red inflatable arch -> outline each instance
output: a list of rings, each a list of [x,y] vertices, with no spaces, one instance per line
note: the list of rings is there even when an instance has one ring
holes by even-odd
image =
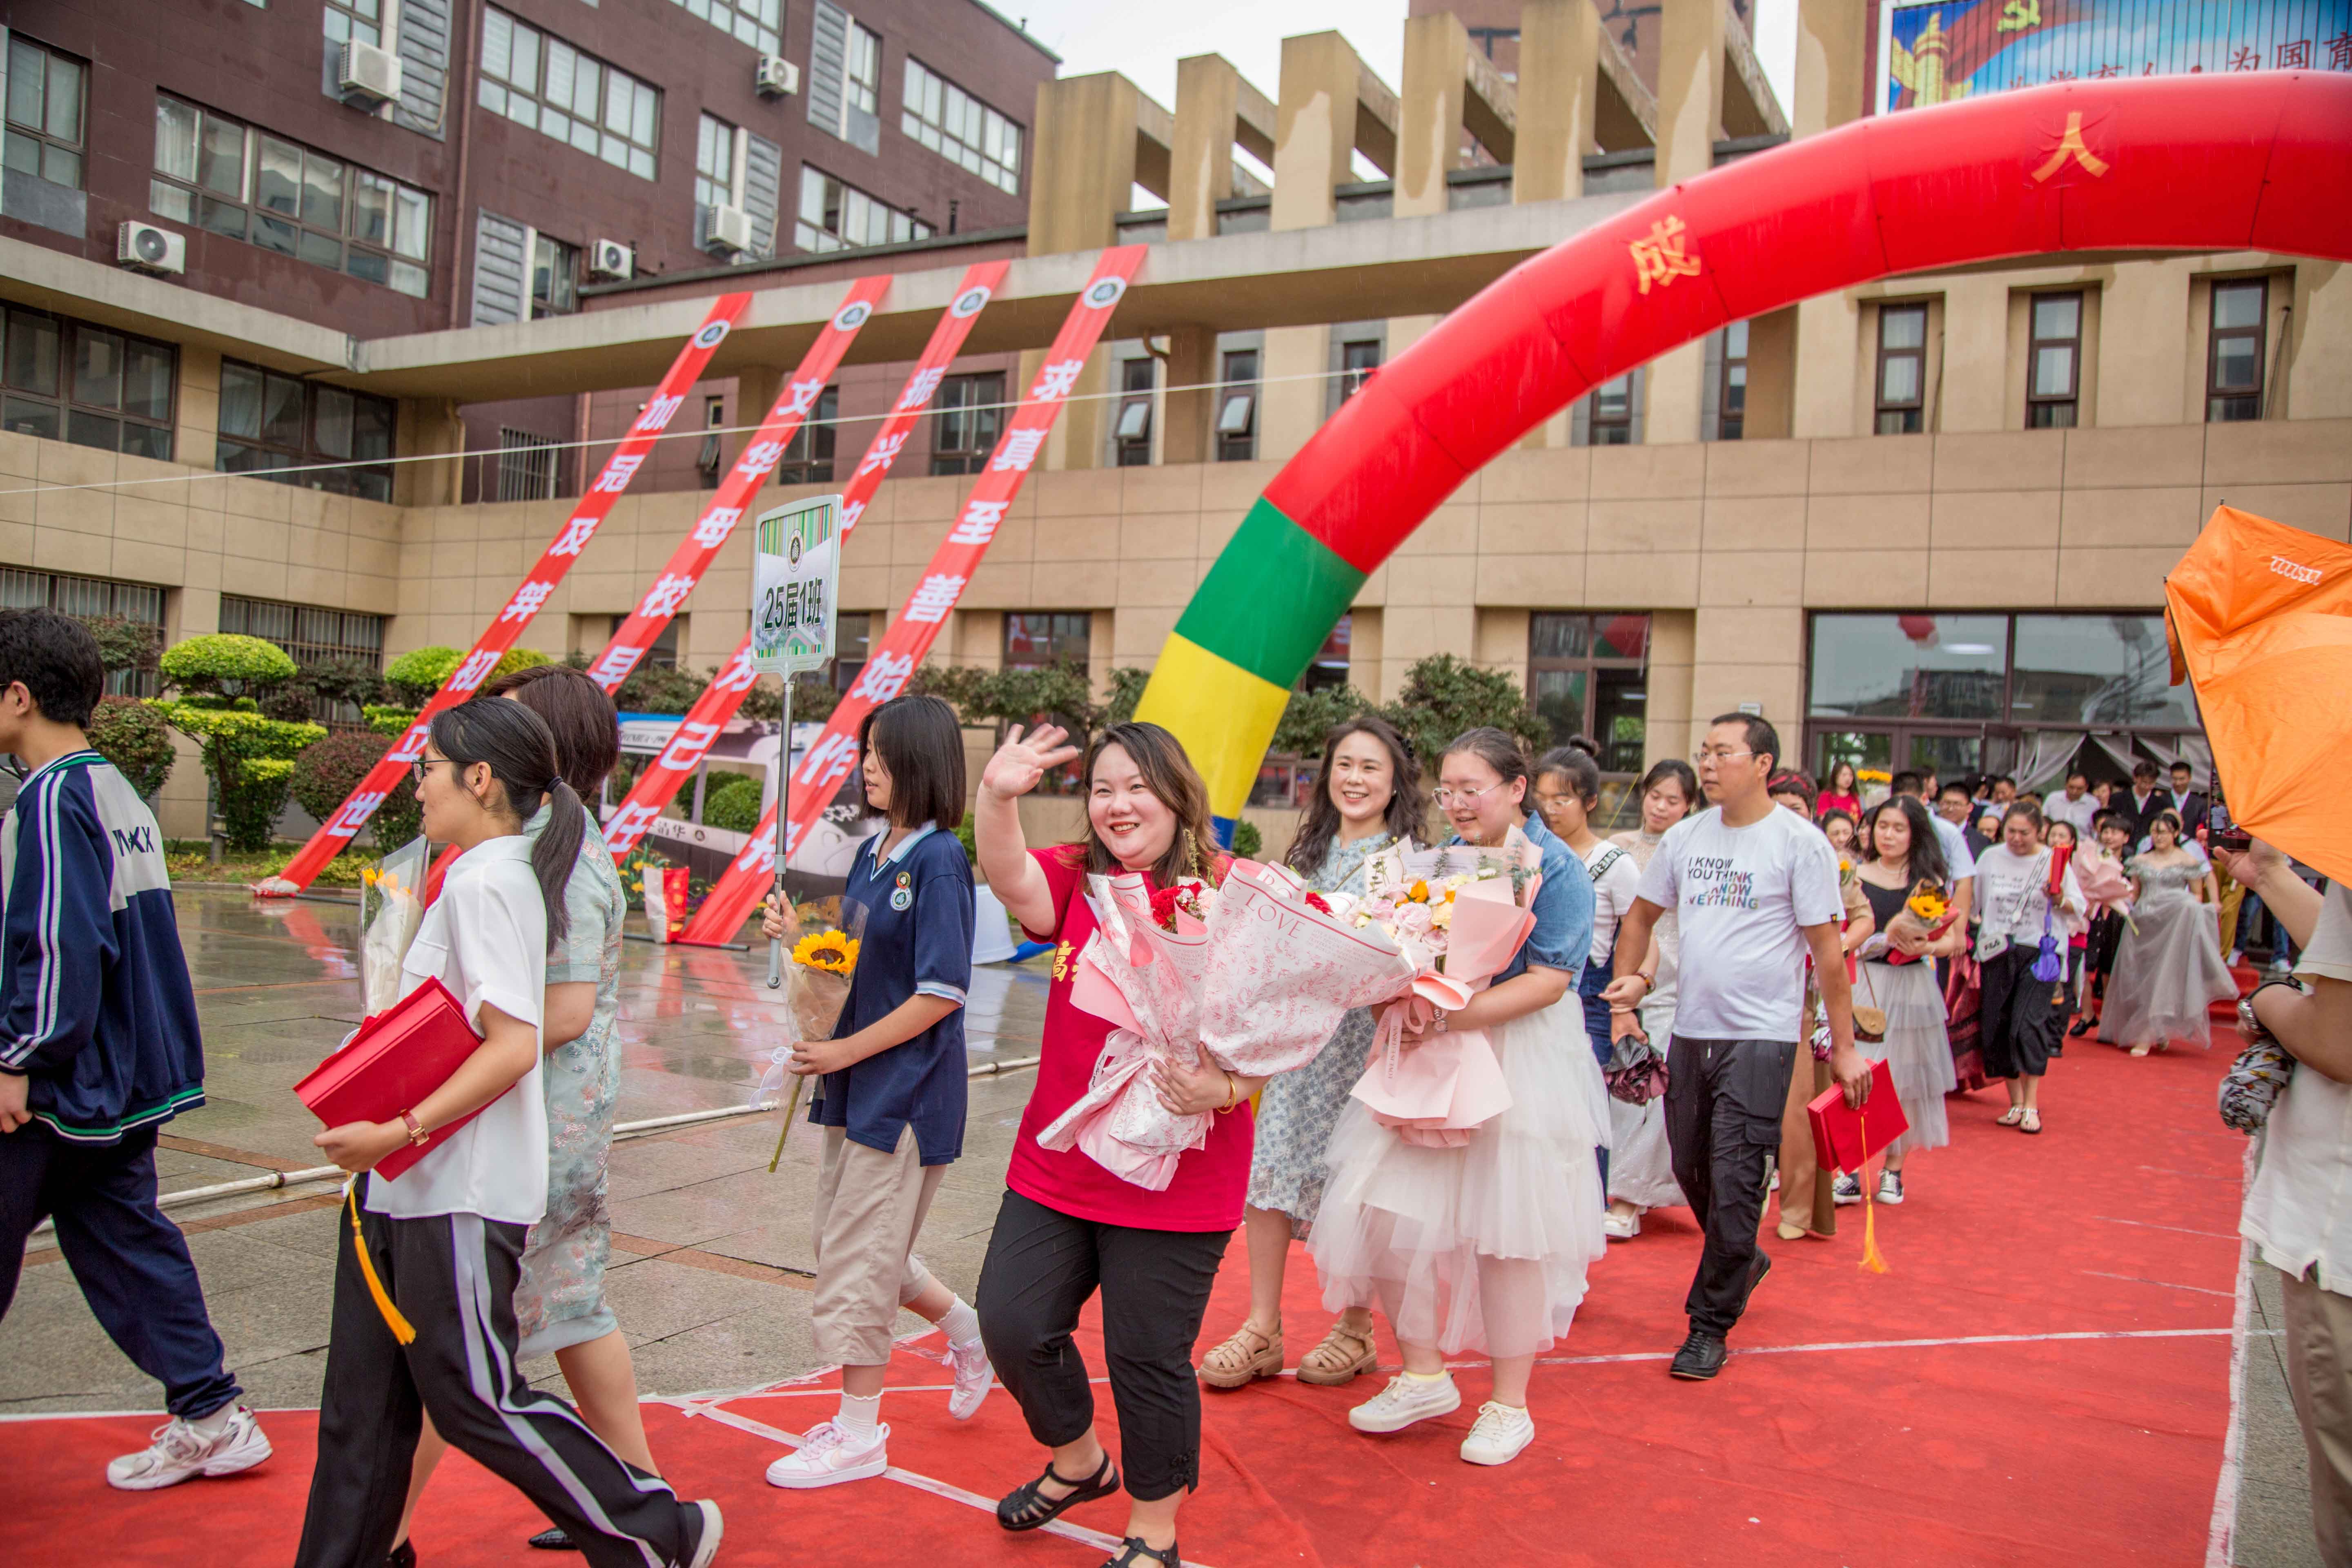
[[[1361,583],[1466,478],[1589,389],[1729,323],[1876,279],[1998,259],[2073,252],[2255,250],[2352,261],[2352,74],[2259,72],[2059,84],[1857,121],[1680,184],[1523,263],[1457,310],[1377,374],[1276,476],[1204,580],[1164,649],[1138,715],[1173,728],[1202,765],[1221,818],[1239,813],[1288,691]]]

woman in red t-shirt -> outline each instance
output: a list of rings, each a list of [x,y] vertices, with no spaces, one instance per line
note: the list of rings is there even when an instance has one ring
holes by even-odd
[[[1097,921],[1084,894],[1087,875],[1140,872],[1153,888],[1205,871],[1216,852],[1204,785],[1174,736],[1153,723],[1109,725],[1085,753],[1088,826],[1081,842],[1033,852],[1024,843],[1017,799],[1079,754],[1052,725],[1025,739],[1017,726],[982,773],[974,816],[977,858],[995,896],[1034,940],[1056,942],[1036,1085],[1022,1120],[976,1299],[983,1337],[999,1381],[1022,1406],[1033,1436],[1053,1451],[1044,1474],[999,1502],[999,1523],[1012,1531],[1037,1529],[1071,1506],[1117,1492],[1122,1477],[1097,1436],[1087,1369],[1071,1342],[1082,1306],[1100,1288],[1105,1343],[1131,1504],[1122,1548],[1105,1568],[1179,1567],[1175,1520],[1182,1494],[1199,1484],[1200,1394],[1191,1359],[1219,1263],[1242,1215],[1254,1141],[1249,1099],[1265,1080],[1225,1072],[1204,1057],[1197,1068],[1159,1068],[1160,1098],[1176,1113],[1214,1112],[1204,1148],[1184,1152],[1166,1190],[1152,1192],[1116,1176],[1079,1150],[1046,1151],[1036,1136],[1084,1094],[1111,1026],[1071,1004],[1071,974]]]

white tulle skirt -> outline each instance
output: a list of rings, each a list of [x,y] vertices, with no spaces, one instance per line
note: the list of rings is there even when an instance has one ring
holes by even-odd
[[[1886,1032],[1882,1042],[1857,1044],[1864,1058],[1885,1058],[1908,1128],[1886,1151],[1895,1156],[1945,1146],[1950,1142],[1945,1097],[1958,1086],[1947,1029],[1945,1003],[1931,963],[1924,961],[1900,966],[1867,962],[1853,994],[1858,1002],[1881,1007],[1886,1015]]]
[[[1571,996],[1489,1033],[1514,1104],[1458,1149],[1407,1144],[1351,1099],[1328,1143],[1327,1184],[1309,1243],[1331,1310],[1371,1301],[1381,1307],[1401,1341],[1505,1358],[1546,1351],[1565,1336],[1586,1291],[1587,1266],[1603,1254],[1602,1198],[1594,1151],[1610,1141],[1606,1090],[1586,1038],[1580,998]]]

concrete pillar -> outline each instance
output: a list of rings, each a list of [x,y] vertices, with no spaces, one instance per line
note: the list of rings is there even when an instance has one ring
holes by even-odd
[[[1138,174],[1138,128],[1144,100],[1139,89],[1118,73],[1100,73],[1042,83],[1036,100],[1028,254],[1040,255],[1098,248],[1115,243],[1117,216],[1128,210]]]
[[[173,452],[174,460],[188,467],[206,470],[215,468],[221,356],[217,351],[191,343],[180,349],[180,380]]]
[[[1216,234],[1216,204],[1237,194],[1234,148],[1237,143],[1271,168],[1275,155],[1276,109],[1221,55],[1190,57],[1179,62],[1177,104],[1172,122],[1169,205],[1169,237],[1171,241],[1212,237]]]
[[[398,465],[394,471],[394,503],[412,508],[454,505],[460,500],[465,432],[456,400],[446,398],[402,399],[398,405],[396,452],[406,458],[447,455],[446,462],[411,461]]]
[[[1406,22],[1398,129],[1399,156],[1392,210],[1397,218],[1438,214],[1447,210],[1447,174],[1461,165],[1466,69],[1471,50],[1467,31],[1459,18],[1448,12],[1414,16]]]
[[[1794,374],[1798,310],[1791,306],[1751,319],[1748,323],[1748,374],[1743,439],[1788,438],[1793,430]]]
[[[1275,155],[1276,183],[1270,217],[1271,229],[1283,230],[1326,226],[1335,221],[1335,187],[1352,181],[1360,82],[1365,73],[1359,56],[1338,32],[1291,37],[1283,40]]]
[[[782,392],[790,373],[789,367],[772,365],[752,365],[739,372],[730,424],[749,426],[761,422]],[[747,435],[730,438],[728,444],[730,449],[738,449],[751,439]]]
[[[1217,377],[1216,331],[1209,326],[1176,328],[1168,333],[1168,352],[1162,365],[1163,385],[1170,388],[1187,387],[1198,390],[1165,392],[1160,402],[1160,462],[1167,464],[1210,462],[1213,454],[1213,424],[1219,399],[1207,384]]]
[[[1860,117],[1868,84],[1864,64],[1868,42],[1864,0],[1799,0],[1790,122],[1793,137],[1815,135]],[[1859,433],[1854,399],[1854,363],[1860,350],[1858,310],[1851,297],[1841,294],[1803,301],[1796,309],[1792,434],[1801,437],[1849,436]]]
[[[1713,167],[1713,149],[1721,131],[1725,40],[1724,0],[1663,0],[1657,100],[1658,134],[1654,180],[1662,190],[1706,173]],[[1669,353],[1651,363],[1646,380],[1643,440],[1654,445],[1695,440],[1698,437],[1704,370],[1704,344],[1693,342]]]
[[[1269,328],[1264,333],[1263,381],[1260,388],[1259,431],[1256,454],[1258,460],[1286,460],[1297,452],[1319,427],[1325,416],[1328,328],[1323,326]]]
[[[1050,470],[1101,468],[1107,423],[1117,402],[1100,395],[1108,390],[1108,351],[1099,346],[1089,354],[1047,442],[1044,467]],[[1008,397],[1018,398],[1034,385],[1045,358],[1045,350],[1027,350],[1022,353],[1019,386],[1008,389]]]
[[[1599,89],[1600,19],[1592,0],[1527,0],[1521,14],[1516,149],[1513,165],[1513,201],[1518,203],[1573,198],[1582,195],[1582,161],[1592,142],[1595,106]]]

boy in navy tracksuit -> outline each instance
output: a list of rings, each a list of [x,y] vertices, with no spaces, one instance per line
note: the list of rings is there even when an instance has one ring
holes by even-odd
[[[182,1232],[160,1213],[153,1152],[162,1122],[203,1102],[201,1039],[155,819],[122,775],[89,746],[85,730],[105,685],[94,637],[79,620],[47,609],[0,611],[0,747],[26,770],[14,807],[0,823],[0,1317],[14,1298],[27,1236],[50,1216],[66,1261],[102,1327],[130,1359],[165,1386],[171,1416],[148,1449],[112,1460],[107,1479],[121,1489],[149,1489],[250,1468],[271,1449],[229,1373]]]

